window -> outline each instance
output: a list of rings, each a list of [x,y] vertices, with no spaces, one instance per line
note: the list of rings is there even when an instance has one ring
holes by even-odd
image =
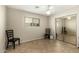
[[[29,17],[25,17],[25,23],[29,26],[40,26],[40,19],[38,18]]]
[[[28,17],[25,18],[25,23],[32,23],[32,18]]]

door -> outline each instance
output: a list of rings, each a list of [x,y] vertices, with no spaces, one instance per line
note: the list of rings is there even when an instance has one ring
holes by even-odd
[[[72,44],[76,44],[76,15],[72,16],[68,16],[71,18],[65,18],[64,23],[64,28],[65,26],[64,32],[67,32],[65,33],[64,34],[64,41]]]
[[[77,30],[76,29],[76,15],[68,15],[70,16],[59,17],[61,18],[56,18],[56,25],[55,23],[56,27],[56,39],[59,40],[72,44],[76,45],[74,44],[78,43],[75,41],[77,41],[76,34]]]

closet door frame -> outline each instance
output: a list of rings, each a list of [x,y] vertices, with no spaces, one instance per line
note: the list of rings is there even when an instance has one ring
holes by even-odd
[[[75,41],[76,39],[76,44],[71,44],[76,46],[77,46],[77,14],[72,14],[70,15],[60,16],[63,17],[75,15],[76,17],[76,36]],[[61,17],[56,17],[55,20],[55,37],[57,34],[56,24],[56,20]],[[64,36],[63,38],[63,42],[65,42],[64,40]],[[57,38],[56,39],[57,41]],[[69,42],[66,42],[67,43]],[[70,44],[72,43],[69,43]]]

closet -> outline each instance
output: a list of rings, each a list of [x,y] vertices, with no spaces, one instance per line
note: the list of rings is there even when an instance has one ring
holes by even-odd
[[[67,15],[69,16],[65,16],[57,18],[55,20],[56,24],[55,22],[56,32],[56,39],[61,41],[66,42],[72,44],[74,44],[75,46],[76,42],[76,31],[77,33],[76,26],[76,15]]]

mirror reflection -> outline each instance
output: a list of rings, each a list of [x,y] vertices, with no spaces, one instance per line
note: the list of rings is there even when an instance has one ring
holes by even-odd
[[[73,44],[76,44],[76,15],[71,15],[67,16],[56,18],[56,39],[59,40]]]

